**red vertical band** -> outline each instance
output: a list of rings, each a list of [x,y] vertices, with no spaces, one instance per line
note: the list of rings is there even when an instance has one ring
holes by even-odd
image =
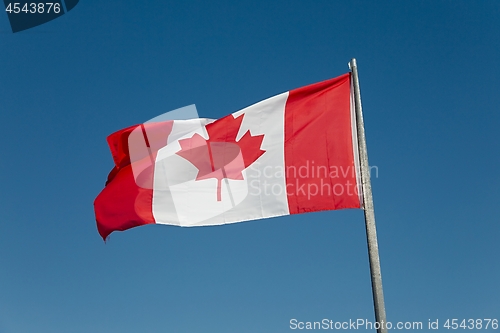
[[[350,106],[350,74],[346,74],[339,77],[290,91],[285,110],[285,170],[289,210],[290,214],[327,210],[350,208],[360,208],[353,151],[351,115]]]
[[[111,134],[107,139],[115,164],[113,169],[110,173],[105,187],[94,201],[94,206],[98,231],[104,240],[113,231],[121,231],[142,225],[156,223],[152,211],[154,164],[158,150],[166,145],[168,136],[172,131],[173,121],[149,123],[137,126],[132,126]],[[134,132],[140,131],[140,139],[135,139],[130,142],[130,137]],[[134,150],[135,155],[131,157],[131,149]],[[134,165],[136,170],[134,175]]]

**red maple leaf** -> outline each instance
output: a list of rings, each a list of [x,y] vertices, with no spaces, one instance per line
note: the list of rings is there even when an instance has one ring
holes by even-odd
[[[265,151],[260,149],[264,135],[252,136],[248,130],[237,142],[236,137],[240,128],[244,115],[235,118],[231,114],[205,126],[210,139],[206,140],[199,134],[194,134],[191,138],[179,140],[182,149],[176,153],[190,162],[199,170],[197,175],[196,180],[202,180],[212,178],[217,178],[217,201],[221,201],[221,183],[222,179],[244,180],[242,171],[249,166],[261,156]]]

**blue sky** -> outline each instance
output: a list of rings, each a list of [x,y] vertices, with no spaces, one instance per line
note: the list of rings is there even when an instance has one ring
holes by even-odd
[[[153,225],[113,234],[105,245],[97,232],[92,204],[113,164],[104,138],[115,130],[145,121],[173,109],[194,103],[203,117],[217,118],[281,92],[347,73],[349,59],[356,57],[358,62],[370,164],[378,166],[379,177],[372,180],[388,320],[393,322],[500,317],[499,194],[500,141],[498,137],[500,94],[500,3],[496,1],[384,1],[309,1],[233,2],[100,1],[82,0],[70,13],[41,26],[12,35],[6,14],[0,15],[0,113],[2,156],[0,171],[0,332],[290,332],[289,320],[316,321],[326,318],[338,321],[361,318],[374,320],[363,214],[361,210],[333,211],[263,220],[220,227],[187,228]]]

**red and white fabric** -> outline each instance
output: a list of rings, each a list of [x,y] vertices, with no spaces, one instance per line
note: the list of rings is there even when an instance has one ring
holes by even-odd
[[[167,121],[133,126],[110,135],[107,139],[115,162],[105,187],[94,202],[98,231],[104,239],[112,232],[152,223],[185,226],[217,225],[300,213],[362,207],[356,127],[350,73],[339,77],[286,92],[264,100],[218,120],[200,119]]]

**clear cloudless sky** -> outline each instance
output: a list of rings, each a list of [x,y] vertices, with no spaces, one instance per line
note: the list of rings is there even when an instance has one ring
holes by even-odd
[[[6,13],[0,13],[0,332],[66,333],[71,332],[212,332],[217,333],[290,332],[289,319],[302,321],[374,319],[363,212],[359,210],[333,211],[269,219],[216,227],[185,228],[155,225],[114,233],[105,244],[97,233],[92,205],[113,164],[105,139],[110,133],[186,105],[195,104],[202,117],[218,118],[276,94],[348,72],[347,62],[354,56],[358,62],[370,164],[378,167],[378,177],[372,179],[387,313],[389,321],[422,321],[426,327],[428,320],[500,318],[499,194],[500,143],[498,132],[500,121],[500,1],[110,1],[82,0],[71,12],[46,24],[13,35]]]

